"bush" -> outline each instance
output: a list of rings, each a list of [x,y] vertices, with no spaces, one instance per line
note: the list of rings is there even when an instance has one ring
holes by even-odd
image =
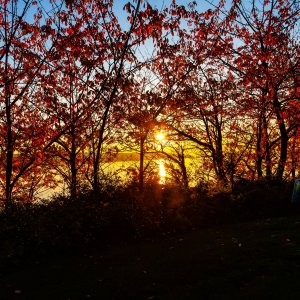
[[[211,193],[206,185],[200,185],[185,191],[179,187],[154,184],[147,184],[142,194],[135,186],[102,187],[101,191],[96,195],[86,190],[78,195],[77,199],[70,199],[64,195],[56,195],[48,202],[33,204],[17,204],[13,211],[0,213],[0,236],[1,242],[0,257],[12,259],[27,256],[33,257],[59,251],[74,251],[92,243],[105,243],[115,239],[132,239],[169,232],[189,230],[193,227],[220,224],[226,222],[238,222],[260,217],[279,216],[290,212],[290,201],[293,184],[289,182],[281,182],[266,179],[254,182],[242,180],[236,184],[232,193],[227,192]]]
[[[263,178],[263,179],[251,182],[245,180],[238,182],[235,186],[231,197],[234,209],[237,214],[241,214],[246,217],[247,215],[252,216],[260,216],[258,217],[280,215],[286,213],[290,209],[291,203],[291,198],[293,183],[289,181],[281,181],[273,178],[269,179]]]

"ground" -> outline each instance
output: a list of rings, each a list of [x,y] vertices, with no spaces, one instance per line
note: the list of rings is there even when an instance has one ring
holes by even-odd
[[[226,225],[205,229],[197,229],[179,234],[166,234],[158,237],[129,242],[117,241],[104,245],[98,244],[81,252],[60,254],[47,259],[41,258],[15,265],[8,266],[0,271],[0,300],[24,299],[39,300],[116,299],[263,299],[300,299],[300,216],[283,217],[259,220],[245,223]]]

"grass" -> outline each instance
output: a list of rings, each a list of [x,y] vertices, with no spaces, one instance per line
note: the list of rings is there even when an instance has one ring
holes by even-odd
[[[215,227],[207,229],[199,229],[180,234],[167,234],[163,236],[131,242],[116,241],[103,245],[99,244],[75,253],[65,253],[48,259],[38,258],[16,266],[5,267],[0,270],[0,300],[22,299],[35,300],[55,299],[59,300],[96,299],[257,299],[300,299],[300,216],[290,216]]]

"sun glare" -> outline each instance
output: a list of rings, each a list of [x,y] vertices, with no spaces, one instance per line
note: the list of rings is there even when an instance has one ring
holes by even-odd
[[[160,141],[164,141],[165,137],[165,135],[161,132],[156,135],[156,139]]]

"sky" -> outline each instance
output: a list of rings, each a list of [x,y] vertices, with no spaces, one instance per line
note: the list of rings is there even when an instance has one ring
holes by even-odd
[[[134,2],[131,0],[114,0],[114,5],[113,9],[115,13],[118,17],[120,21],[121,24],[125,24],[128,23],[127,19],[127,15],[128,16],[126,12],[124,12],[123,7],[129,2]],[[171,4],[172,0],[149,0],[147,2],[154,8],[158,8],[156,9],[160,10],[165,7],[170,7],[170,2]],[[209,8],[210,8],[210,6],[208,2],[209,1],[216,3],[219,1],[217,0],[197,0],[197,6],[199,10],[205,10]],[[186,5],[192,1],[193,0],[176,0],[177,5],[183,5],[188,6]]]
[[[128,24],[127,17],[128,16],[127,12],[124,11],[123,8],[129,1],[130,0],[114,0],[114,4],[113,9],[121,24],[127,26],[124,24]],[[165,7],[169,7],[171,2],[171,0],[150,0],[148,1],[152,7],[155,7],[160,10]],[[182,3],[186,2],[186,0],[179,0],[178,3]],[[131,3],[134,1],[130,1]]]
[[[120,22],[120,24],[125,28],[130,25],[129,24],[128,19],[127,21],[128,13],[123,10],[124,6],[129,2],[133,3],[135,5],[133,0],[114,0],[113,10],[118,18]],[[154,8],[156,8],[160,10],[166,7],[170,7],[170,2],[171,4],[172,0],[144,0],[144,3],[147,2]],[[196,0],[198,9],[201,10],[205,10],[211,7],[209,4],[209,2],[217,3],[220,0]],[[51,10],[51,4],[50,6],[49,0],[43,1],[44,0],[39,0],[38,2],[43,5],[46,10]],[[187,6],[192,0],[176,0],[177,5],[183,5]],[[32,6],[31,5],[29,14],[31,19],[36,9],[36,6]],[[22,5],[23,1],[18,2],[21,9],[24,6]]]
[[[130,25],[127,19],[128,13],[123,10],[124,6],[129,2],[134,3],[132,4],[137,5],[131,0],[114,0],[113,10],[119,21],[121,26],[126,30],[130,27]],[[154,8],[161,10],[166,7],[170,7],[172,0],[144,0],[144,3],[147,2]],[[140,52],[144,52],[137,55],[142,57],[139,59],[143,60],[142,56],[148,57],[146,53],[151,53],[153,49],[153,43],[149,40],[145,41],[145,45],[140,47]],[[196,0],[197,4],[197,8],[202,11],[209,9],[212,6],[208,3],[211,2],[217,3],[220,0]],[[193,0],[176,0],[177,5],[183,5],[187,6]]]

